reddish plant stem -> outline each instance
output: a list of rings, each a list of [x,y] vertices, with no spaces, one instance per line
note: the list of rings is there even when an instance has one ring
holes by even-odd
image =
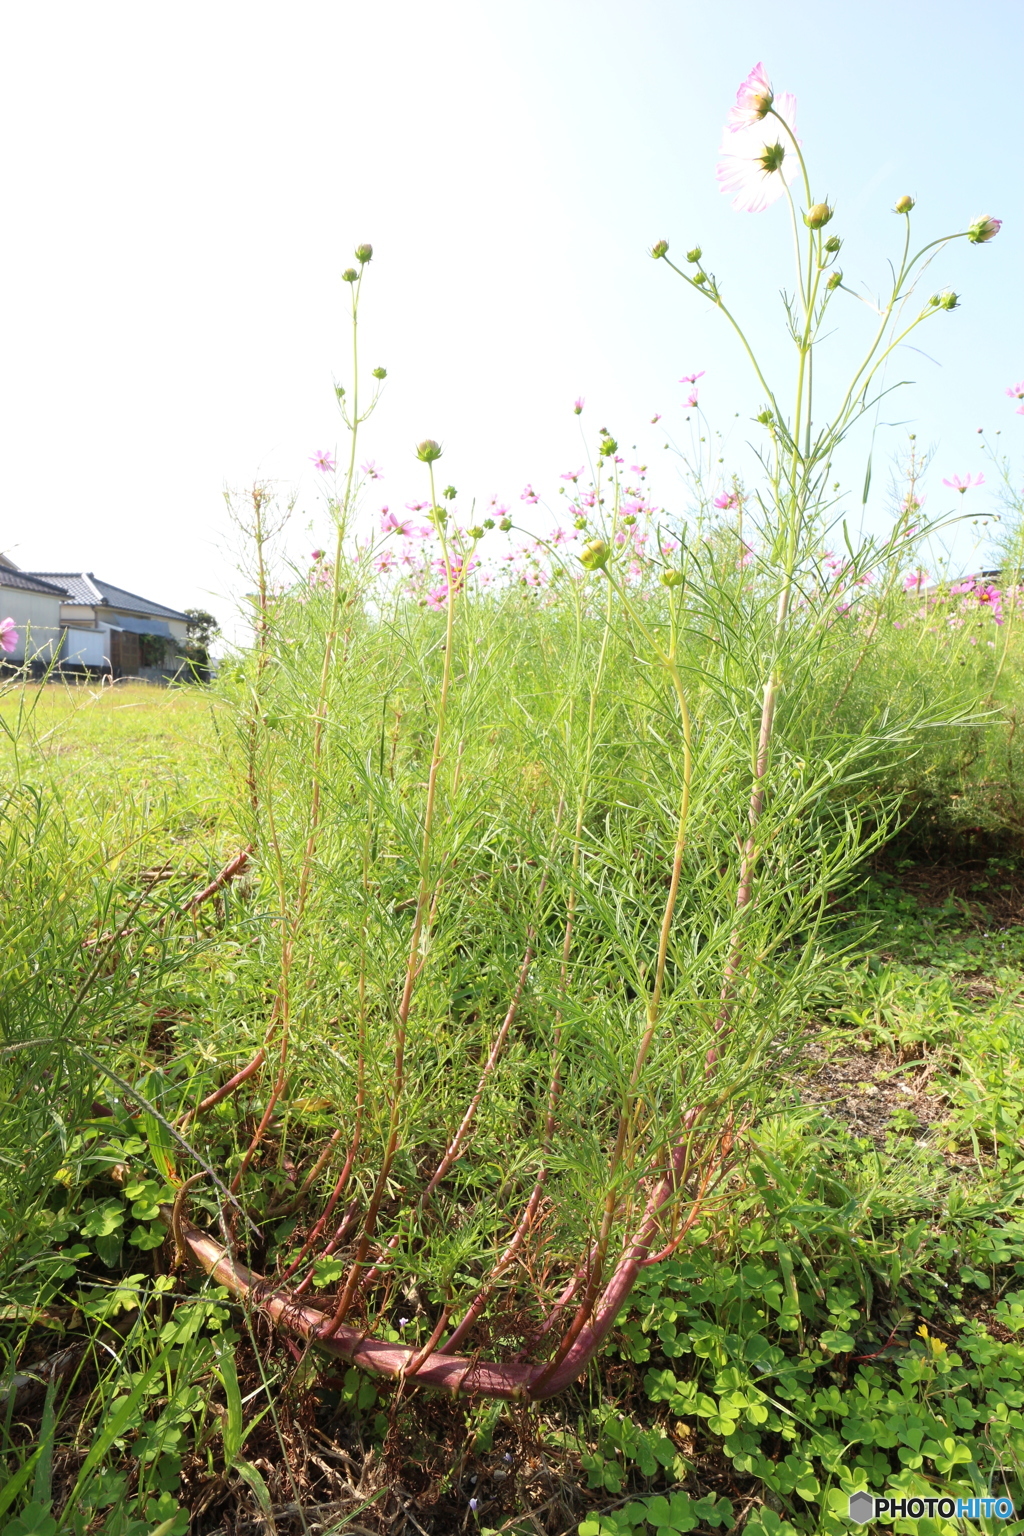
[[[208,885],[184,903],[181,909],[183,913],[190,913],[212,897],[222,888],[246,868],[253,850],[253,844],[249,843],[245,849],[234,855]]]
[[[515,989],[504,1019],[480,1074],[476,1089],[459,1126],[428,1184],[421,1193],[412,1214],[414,1222],[424,1214],[434,1191],[456,1161],[484,1093],[488,1080],[497,1064],[516,1016],[526,984],[533,955],[532,945],[535,934],[531,931]],[[365,1291],[375,1282],[381,1270],[378,1263],[366,1272],[359,1289]],[[397,1232],[389,1241],[385,1252],[393,1253],[401,1243],[401,1233]]]
[[[324,1211],[309,1234],[295,1260],[282,1274],[279,1279],[280,1284],[286,1284],[296,1272],[323,1232],[348,1182],[358,1149],[360,1134],[360,1128],[357,1122],[356,1131],[342,1170],[338,1178]]]
[[[341,1222],[319,1256],[321,1259],[330,1257],[347,1238],[358,1223],[358,1200],[352,1199]],[[309,1289],[313,1281],[315,1263],[300,1283],[293,1290],[293,1294],[300,1295]]]
[[[443,1307],[441,1315],[427,1342],[412,1357],[402,1372],[402,1379],[405,1380],[415,1375],[427,1361],[436,1348],[450,1316],[452,1308],[447,1305]]]
[[[278,1218],[293,1213],[304,1200],[312,1184],[329,1161],[334,1148],[344,1132],[339,1128],[330,1137],[324,1149],[318,1157],[298,1188],[289,1198],[279,1204],[272,1204],[267,1211],[267,1217]]]

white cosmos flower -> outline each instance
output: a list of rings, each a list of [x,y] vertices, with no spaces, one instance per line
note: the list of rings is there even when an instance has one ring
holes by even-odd
[[[795,134],[796,97],[787,92],[774,97],[772,114],[738,128],[727,123],[722,140],[716,174],[722,192],[733,197],[732,205],[737,211],[762,212],[776,201],[798,174],[799,164],[793,140],[774,114],[778,114]]]

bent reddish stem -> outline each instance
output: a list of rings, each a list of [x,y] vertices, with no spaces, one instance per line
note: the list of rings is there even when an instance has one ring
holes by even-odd
[[[208,885],[183,903],[181,910],[185,913],[191,912],[212,897],[225,885],[246,868],[253,850],[253,844],[249,844],[230,860],[226,864]]]
[[[288,1332],[371,1373],[395,1380],[409,1379],[411,1365],[416,1364],[415,1380],[422,1385],[452,1394],[509,1400],[543,1400],[561,1391],[584,1370],[609,1333],[649,1253],[666,1206],[675,1198],[686,1155],[686,1143],[674,1148],[669,1171],[660,1181],[648,1201],[642,1225],[625,1251],[589,1320],[557,1364],[492,1363],[455,1355],[436,1349],[425,1359],[423,1347],[404,1346],[369,1338],[365,1331],[344,1326],[323,1312],[269,1286],[267,1281],[237,1262],[220,1243],[189,1223],[181,1221],[181,1238],[203,1269],[238,1298],[251,1300]],[[173,1216],[170,1205],[160,1206],[161,1217],[169,1228]],[[719,1159],[719,1176],[726,1162]]]

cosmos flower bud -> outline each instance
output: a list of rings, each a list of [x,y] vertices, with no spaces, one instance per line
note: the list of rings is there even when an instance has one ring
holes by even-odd
[[[361,265],[367,263],[372,259],[373,251],[372,245],[368,244],[361,244],[355,248],[354,255]]]
[[[513,525],[511,518],[505,517],[500,520],[498,524],[499,529],[504,532],[510,531]]]
[[[826,203],[820,202],[813,205],[803,216],[805,225],[811,229],[819,229],[829,222],[833,216],[833,209]]]
[[[699,286],[704,285],[707,281],[707,275],[702,271],[698,271],[693,280],[694,284]]]
[[[574,528],[578,530],[584,530],[587,526],[587,521],[585,517],[580,516],[575,519],[573,523]]]
[[[672,588],[680,586],[684,580],[681,571],[669,569],[661,572],[659,576],[659,582],[667,588]]]
[[[988,216],[980,216],[972,222],[967,231],[969,242],[974,243],[985,243],[995,238],[1001,227],[1001,220]]]
[[[482,538],[484,534],[484,527],[477,525],[467,529],[468,536],[474,540]]]
[[[387,370],[381,366],[372,370],[372,377],[378,380],[384,380],[387,376]]]
[[[416,455],[419,460],[428,463],[436,461],[441,455],[443,450],[436,440],[426,439],[417,444]]]
[[[824,247],[825,251],[831,254],[836,254],[841,249],[842,241],[840,237],[833,235],[824,242]]]
[[[488,518],[483,521],[482,528],[485,530],[491,530],[496,526],[494,518]]]
[[[832,272],[827,281],[826,286],[828,290],[834,290],[841,285],[843,278],[843,273],[839,268]]]
[[[951,311],[958,307],[959,303],[959,296],[951,290],[945,290],[939,297],[938,301],[941,308]]]
[[[579,554],[579,558],[584,567],[589,571],[594,571],[604,568],[607,564],[610,552],[608,544],[602,538],[591,541],[584,545]]]
[[[605,434],[602,438],[599,453],[605,457],[612,457],[617,451],[618,445],[616,440],[609,434]]]
[[[358,280],[359,274],[354,268],[347,268],[342,274],[342,280],[348,283],[354,283]]]
[[[457,496],[457,491],[455,487],[449,484],[442,492],[443,497],[447,500],[454,500]]]
[[[896,202],[893,210],[899,214],[908,214],[915,207],[915,201],[910,195],[902,195]]]
[[[665,256],[669,248],[667,240],[659,240],[652,246],[650,254],[655,260]]]
[[[702,250],[700,246],[696,246],[686,253],[686,259],[688,263],[696,264],[702,258]]]
[[[344,398],[345,394],[345,389],[343,385],[335,385],[334,390],[339,403]]]
[[[763,425],[770,426],[773,424],[773,417],[771,411],[766,409],[757,415],[756,420]]]

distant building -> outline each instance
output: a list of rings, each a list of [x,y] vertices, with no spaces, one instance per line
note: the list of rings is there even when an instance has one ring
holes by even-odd
[[[118,677],[139,676],[154,681],[168,680],[187,667],[178,650],[188,636],[188,615],[105,582],[90,572],[24,571],[0,554],[0,617],[13,617],[19,634],[18,647],[5,660],[16,665],[30,665],[37,673],[56,661],[61,671]]]

